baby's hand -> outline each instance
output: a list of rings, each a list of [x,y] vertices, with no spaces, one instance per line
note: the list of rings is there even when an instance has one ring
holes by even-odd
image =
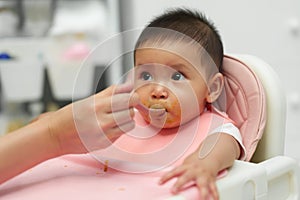
[[[199,189],[199,193],[200,199],[211,199],[218,200],[219,198],[217,189],[216,184],[216,178],[217,174],[210,167],[211,163],[206,163],[199,159],[197,153],[193,153],[193,154],[186,158],[182,165],[177,167],[163,175],[159,183],[163,184],[177,176],[177,180],[170,191],[175,194],[184,189],[188,184],[196,184],[197,188]]]

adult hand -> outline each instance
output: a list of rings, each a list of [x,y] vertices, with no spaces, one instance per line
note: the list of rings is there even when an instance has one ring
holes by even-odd
[[[46,117],[44,119],[48,120],[49,126],[49,131],[52,137],[57,141],[59,154],[61,155],[71,153],[84,153],[95,150],[105,148],[108,146],[124,133],[134,128],[135,124],[134,119],[133,121],[134,112],[133,108],[138,104],[139,100],[137,94],[133,93],[130,93],[133,85],[125,84],[124,85],[112,86],[99,93],[92,96],[69,105],[55,112],[50,114]]]

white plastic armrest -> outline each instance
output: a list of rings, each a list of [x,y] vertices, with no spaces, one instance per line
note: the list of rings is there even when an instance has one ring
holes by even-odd
[[[291,158],[284,156],[276,156],[276,157],[269,159],[258,164],[258,165],[263,166],[266,170],[267,174],[268,188],[268,199],[277,200],[275,199],[295,200],[299,199],[300,176],[299,171],[300,173],[299,165],[297,161]]]
[[[299,200],[300,182],[300,170],[298,162],[291,158],[284,156],[277,156],[257,164],[240,161],[236,161],[230,170],[228,175],[222,179],[220,179],[217,183],[220,195],[220,199],[224,200],[247,199],[257,199],[280,200]]]
[[[256,164],[237,160],[229,171],[226,177],[222,178],[217,181],[217,185],[219,194],[221,200],[231,200],[252,199],[263,200],[267,199],[267,185],[266,181],[267,177],[266,171],[264,167]]]
[[[267,190],[267,186],[266,182],[267,176],[265,168],[256,164],[236,160],[233,166],[228,170],[228,174],[223,178],[222,178],[217,181],[217,185],[219,196],[221,200],[240,200],[249,199],[266,200]],[[187,199],[180,194],[167,199],[168,200],[185,200]]]
[[[219,195],[221,200],[239,200],[243,199],[268,200],[299,200],[300,172],[299,165],[296,160],[285,156],[277,156],[257,164],[249,162],[239,161],[235,161],[234,165],[229,170],[227,176],[218,180],[217,184]],[[186,200],[182,195],[177,195],[167,200]]]

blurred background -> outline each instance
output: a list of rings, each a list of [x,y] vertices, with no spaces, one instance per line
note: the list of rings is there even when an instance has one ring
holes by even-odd
[[[213,21],[220,31],[224,43],[225,53],[240,54],[249,54],[257,56],[271,65],[277,73],[282,82],[287,100],[287,125],[285,154],[300,160],[300,154],[297,147],[300,143],[300,122],[300,83],[299,79],[300,69],[300,0],[288,0],[284,1],[274,0],[247,0],[243,1],[233,0],[222,1],[211,0],[69,0],[0,0],[0,134],[4,134],[25,124],[40,113],[57,109],[75,100],[88,96],[101,90],[111,84],[117,82],[120,78],[132,65],[132,54],[120,55],[133,45],[133,41],[116,37],[121,32],[144,27],[153,17],[159,15],[166,9],[172,7],[180,7],[195,8],[203,12]],[[99,44],[104,48],[96,49]]]

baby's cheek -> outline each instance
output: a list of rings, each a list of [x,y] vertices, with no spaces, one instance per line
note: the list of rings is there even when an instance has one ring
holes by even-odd
[[[180,104],[179,105],[178,101],[174,101],[176,102],[171,103],[168,109],[169,109],[169,113],[170,113],[169,117],[168,117],[166,122],[170,124],[175,123],[178,125],[180,124],[181,118],[181,112],[182,114]]]
[[[147,107],[149,106],[149,92],[141,89],[140,87],[139,89],[138,89],[135,91],[138,95],[140,99],[140,102]]]
[[[149,108],[150,104],[148,99],[140,99],[141,103],[148,108]]]

